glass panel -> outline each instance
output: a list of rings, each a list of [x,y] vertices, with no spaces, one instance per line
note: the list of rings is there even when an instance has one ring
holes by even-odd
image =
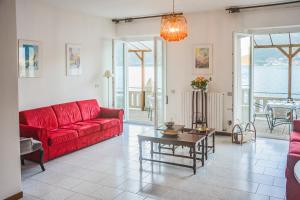
[[[300,33],[291,33],[291,38],[292,44],[300,44]]]
[[[297,101],[299,102],[300,100],[300,80],[299,76],[300,72],[300,53],[299,53],[293,58],[292,77],[292,98]]]
[[[271,34],[272,40],[274,45],[279,45],[290,44],[289,38],[289,34],[288,33],[284,33],[282,34]]]
[[[254,35],[255,46],[256,45],[272,45],[270,38],[270,36],[268,35]]]
[[[292,53],[295,53],[300,47],[292,47]]]
[[[155,126],[158,127],[163,125],[165,120],[165,75],[164,54],[164,44],[162,40],[157,38],[155,40],[155,48],[154,61],[156,58],[155,67],[156,76],[155,78],[156,82],[155,86],[156,85],[155,89],[156,89],[155,93],[156,111],[155,115],[156,117]]]
[[[270,49],[264,48],[266,49],[254,49],[254,86],[253,90],[254,94],[254,102],[261,105],[264,108],[268,102],[275,101],[286,101],[288,94],[288,59],[278,50],[274,48]]]
[[[146,48],[143,42],[138,41],[128,43],[127,62],[127,66],[128,74],[127,72],[128,94],[128,118],[130,121],[139,122],[147,124],[153,124],[154,120],[154,114],[152,113],[154,109],[154,98],[153,94],[154,88],[154,68],[153,53],[153,49],[148,49],[152,51],[150,52],[141,51]],[[153,40],[150,40],[145,43],[151,44],[150,47],[153,46]],[[135,47],[134,50],[141,50],[137,52],[130,52],[133,48],[131,47]]]
[[[249,122],[250,120],[251,106],[250,108],[251,102],[251,74],[252,52],[252,48],[251,43],[252,37],[248,35],[241,34],[237,34],[235,40],[235,63],[234,78],[235,76],[234,85],[234,119],[235,123],[240,122]]]
[[[114,93],[115,103],[115,107],[118,108],[124,108],[124,101],[125,103],[124,94],[124,89],[125,91],[124,82],[124,72],[125,68],[124,63],[124,45],[123,41],[114,40],[114,57],[115,59],[114,64],[115,62],[114,71],[114,87],[115,95]]]

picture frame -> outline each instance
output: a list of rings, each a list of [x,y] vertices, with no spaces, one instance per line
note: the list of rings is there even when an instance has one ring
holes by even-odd
[[[202,74],[205,75],[212,75],[213,73],[213,45],[211,44],[203,44],[201,45],[195,45],[193,48],[193,74],[196,75]]]
[[[36,78],[41,77],[42,73],[42,64],[41,60],[42,56],[42,45],[40,41],[29,40],[19,39],[18,42],[18,70],[19,78]]]
[[[81,57],[81,45],[77,44],[71,44],[67,43],[66,46],[66,75],[69,76],[78,76],[82,74]]]

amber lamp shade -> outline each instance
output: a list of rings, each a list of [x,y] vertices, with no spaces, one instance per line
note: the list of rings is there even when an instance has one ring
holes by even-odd
[[[188,36],[187,23],[186,18],[182,15],[170,15],[166,16],[163,16],[161,20],[160,36],[167,41],[171,41],[170,42],[174,41],[178,41],[182,40]]]

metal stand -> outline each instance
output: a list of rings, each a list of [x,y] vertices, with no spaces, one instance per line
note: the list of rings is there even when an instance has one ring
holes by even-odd
[[[205,125],[207,128],[207,93],[203,90],[199,90],[201,91],[193,91],[192,96],[192,129],[196,128],[200,125],[201,126]]]

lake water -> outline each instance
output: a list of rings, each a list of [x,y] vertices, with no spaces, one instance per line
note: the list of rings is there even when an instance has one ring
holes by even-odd
[[[254,66],[254,95],[259,96],[279,97],[283,97],[283,98],[287,97],[288,89],[288,66]],[[141,68],[138,66],[133,66],[129,67],[128,76],[128,86],[131,88],[141,88]],[[293,66],[292,77],[292,88],[293,98],[300,98],[300,66]],[[153,89],[154,79],[154,72],[152,67],[145,67],[145,81],[149,83]],[[123,88],[123,81],[119,81],[115,81],[118,88]],[[122,68],[118,67],[116,71],[116,75],[122,74]],[[248,73],[241,74],[244,78],[248,76]]]

